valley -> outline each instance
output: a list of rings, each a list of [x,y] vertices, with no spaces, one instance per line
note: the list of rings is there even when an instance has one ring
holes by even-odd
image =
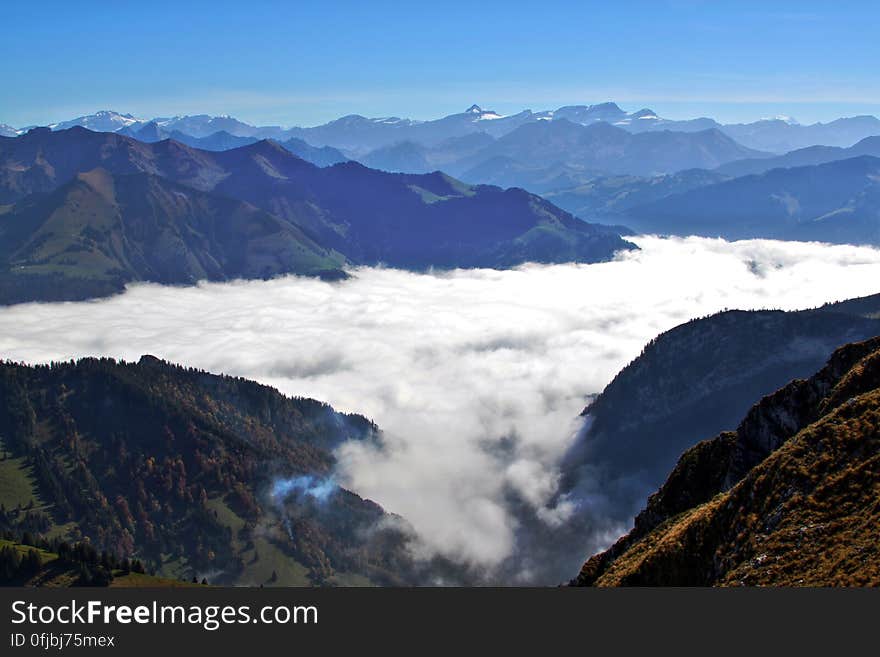
[[[198,115],[148,118],[108,110],[43,126],[0,129],[0,542],[4,583],[33,586],[279,586],[554,585],[569,581],[581,585],[874,584],[873,553],[857,527],[877,525],[866,505],[874,493],[872,426],[880,264],[880,124],[871,115],[803,125],[785,117],[730,124],[707,118],[665,119],[649,108],[630,111],[608,102],[505,114],[477,106],[434,120],[349,115],[309,128],[253,125],[229,116]],[[823,554],[797,557],[803,532],[814,532]],[[853,549],[834,547],[843,535]]]
[[[875,300],[821,308],[824,301],[840,299],[839,289],[868,295],[880,270],[880,259],[874,249],[775,242],[724,242],[635,237],[636,249],[604,264],[530,265],[510,270],[460,270],[427,274],[380,268],[357,268],[342,282],[296,277],[179,287],[145,284],[100,302],[15,305],[0,311],[0,350],[14,362],[55,364],[32,373],[17,366],[36,417],[46,416],[45,435],[63,460],[72,435],[81,455],[112,512],[83,527],[76,514],[56,518],[50,488],[32,482],[32,493],[10,492],[8,509],[32,499],[71,540],[109,526],[103,544],[120,550],[116,497],[137,508],[137,492],[109,488],[109,471],[124,467],[95,449],[125,436],[126,453],[139,449],[171,468],[179,452],[187,475],[183,501],[161,500],[158,517],[134,518],[134,552],[159,577],[237,584],[430,583],[559,583],[570,579],[587,553],[603,549],[619,535],[682,451],[707,435],[733,426],[754,399],[818,368],[838,345],[877,334]],[[176,438],[169,444],[159,425],[123,421],[135,412],[122,407],[107,434],[86,422],[88,407],[54,406],[58,376],[68,391],[80,386],[92,403],[117,404],[84,375],[126,379],[180,424],[167,424]],[[376,439],[339,436],[318,449],[298,444],[312,434],[301,424],[285,424],[275,407],[296,409],[300,398],[319,398],[318,408],[360,414],[375,422]],[[306,543],[291,542],[270,494],[272,474],[284,479],[316,477],[286,503],[300,515]],[[193,462],[195,445],[246,457],[248,468],[234,467],[240,479],[216,483]],[[328,476],[341,491],[333,507],[344,523],[328,519],[312,494]],[[384,525],[397,517],[388,537],[364,545],[344,527]],[[193,522],[218,529],[210,545],[175,543]],[[164,533],[156,552],[141,543],[143,523],[161,520]],[[729,308],[776,308],[784,298],[788,309],[819,308],[810,312],[717,312]],[[235,490],[251,495],[259,508],[246,515]],[[208,372],[244,377],[274,387],[291,401],[266,388]],[[291,456],[253,441],[287,441]],[[208,515],[194,517],[200,492],[204,485]],[[621,398],[653,405],[621,408]],[[677,382],[661,377],[669,369],[680,370]],[[25,453],[15,453],[12,462],[27,468]],[[666,400],[659,389],[688,394]],[[14,481],[27,481],[28,471],[16,469]],[[128,361],[77,361],[98,356]],[[637,418],[642,422],[630,427],[619,418]],[[675,369],[665,359],[690,363]],[[655,391],[642,399],[632,390]],[[332,424],[316,430],[333,435]]]

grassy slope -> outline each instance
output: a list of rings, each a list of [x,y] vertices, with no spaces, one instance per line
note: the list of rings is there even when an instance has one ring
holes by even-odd
[[[38,574],[21,584],[25,586],[37,586],[55,588],[71,586],[77,579],[77,571],[57,563],[58,557],[56,553],[6,540],[0,538],[0,549],[11,545],[23,556],[32,550],[36,550],[40,555],[44,565]],[[167,578],[157,577],[140,573],[131,573],[123,575],[121,571],[116,571],[110,587],[169,587],[196,586],[192,583]]]
[[[265,535],[253,539],[253,547],[247,549],[237,537],[239,533],[245,526],[245,520],[238,515],[221,498],[214,498],[208,501],[208,507],[215,512],[220,523],[232,529],[236,550],[240,552],[245,564],[245,569],[238,579],[237,584],[251,586],[311,586],[307,568],[285,553],[271,541],[271,533],[267,530]],[[272,577],[273,571],[277,577]]]
[[[31,468],[25,462],[25,457],[14,457],[2,458],[7,454],[1,438],[0,441],[0,491],[0,503],[9,511],[19,506],[24,509],[31,505],[35,508],[42,508],[43,504],[40,498],[32,475]]]

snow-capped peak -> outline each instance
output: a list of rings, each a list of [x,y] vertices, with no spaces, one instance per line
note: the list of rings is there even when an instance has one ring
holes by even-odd
[[[0,136],[7,137],[13,137],[17,136],[23,132],[11,126],[6,124],[0,124]]]
[[[75,119],[50,125],[51,130],[58,130],[67,129],[76,126],[80,126],[94,131],[103,132],[114,132],[125,128],[134,124],[142,123],[145,121],[130,114],[123,114],[110,110],[102,110],[90,115],[81,116]]]
[[[763,117],[759,120],[764,121],[780,121],[793,126],[800,125],[800,123],[794,118],[790,116],[781,114],[770,117]]]
[[[87,121],[106,120],[125,126],[142,121],[142,119],[137,118],[130,114],[123,114],[110,110],[101,110],[90,116],[84,117],[82,118]]]
[[[478,105],[474,104],[467,109],[465,113],[473,116],[477,120],[490,120],[502,118],[504,116],[491,110],[484,110]]]

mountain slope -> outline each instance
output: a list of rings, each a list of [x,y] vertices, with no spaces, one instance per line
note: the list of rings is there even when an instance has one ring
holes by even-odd
[[[548,200],[562,208],[586,220],[618,221],[626,210],[678,194],[721,182],[727,180],[727,176],[718,172],[701,169],[690,169],[671,174],[653,177],[622,176],[598,177],[587,182],[570,187],[556,187],[542,195]]]
[[[363,164],[368,167],[385,171],[415,173],[427,173],[433,170],[429,161],[430,149],[419,144],[409,141],[405,141],[382,147],[371,152],[358,160]]]
[[[285,149],[297,156],[319,167],[325,167],[347,161],[349,159],[340,151],[334,148],[326,146],[322,147],[315,147],[300,139],[295,138],[291,138],[284,141],[280,142]]]
[[[302,225],[322,243],[343,253],[354,262],[369,264],[382,262],[391,266],[418,269],[431,265],[442,267],[508,267],[528,261],[540,262],[593,261],[608,258],[613,252],[631,247],[611,230],[583,223],[547,202],[522,190],[465,185],[440,173],[423,175],[389,174],[368,169],[352,162],[324,169],[321,175],[309,181],[305,198],[327,214],[320,217],[288,204],[292,196],[300,202],[299,181],[273,181],[270,190],[252,186],[228,188],[238,182],[231,179],[217,187],[225,193],[245,198]],[[347,195],[339,195],[338,189],[347,189]]]
[[[734,428],[756,399],[775,390],[793,378],[807,376],[819,369],[838,345],[880,334],[880,322],[874,318],[880,309],[878,298],[869,297],[826,308],[796,312],[768,311],[730,311],[686,323],[656,337],[644,349],[641,355],[619,372],[598,397],[584,410],[585,424],[562,464],[561,492],[577,499],[591,499],[587,513],[597,513],[619,524],[629,522],[648,494],[660,485],[680,454],[707,436]]]
[[[78,543],[88,538],[91,545],[120,559],[138,558],[150,570],[167,577],[210,576],[211,583],[304,585],[352,582],[396,584],[416,582],[416,570],[403,549],[407,538],[404,522],[386,515],[380,507],[336,486],[329,477],[334,462],[332,449],[344,440],[374,440],[377,429],[365,418],[337,413],[322,402],[287,397],[254,382],[177,367],[145,355],[137,364],[93,359],[36,367],[7,363],[0,365],[0,434],[4,452],[27,468],[34,493],[44,504],[27,509],[4,503],[2,530],[20,535],[50,533]]]
[[[664,234],[718,236],[731,239],[763,238],[825,241],[837,243],[880,243],[880,208],[877,201],[880,184],[880,158],[864,156],[815,166],[771,170],[763,174],[738,178],[667,197],[656,202],[630,208],[618,220],[639,231]]]
[[[684,454],[670,476],[636,520],[635,528],[606,552],[588,559],[574,583],[582,585],[880,585],[880,552],[875,538],[880,528],[880,467],[880,338],[839,348],[822,370],[809,379],[795,381],[757,403],[736,430],[701,443]]]
[[[880,137],[866,137],[849,148],[845,148],[829,146],[813,146],[793,151],[777,157],[740,160],[728,163],[717,168],[716,172],[733,177],[763,173],[772,169],[797,167],[815,165],[867,155],[880,158]]]
[[[149,144],[112,133],[94,132],[78,126],[67,130],[51,131],[47,128],[36,128],[15,139],[0,139],[0,204],[15,203],[30,194],[50,192],[70,181],[77,175],[100,167],[116,175],[147,173],[164,177],[208,192],[226,173],[213,161],[211,153],[190,148],[172,141]]]
[[[569,456],[570,463],[602,461],[610,472],[626,471],[631,479],[641,470],[642,493],[658,485],[679,454],[704,437],[733,427],[755,400],[796,377],[808,375],[822,365],[837,345],[880,333],[880,322],[868,316],[880,310],[880,302],[868,296],[863,307],[847,313],[844,306],[794,312],[774,311],[728,311],[678,326],[652,340],[637,359],[622,369],[583,413],[590,420],[581,441],[583,451],[576,450]]]
[[[345,258],[316,244],[298,228],[248,204],[194,190],[150,174],[111,175],[102,168],[78,175],[73,181],[47,195],[31,196],[0,216],[0,304],[31,300],[73,300],[120,291],[128,281],[151,281],[169,284],[193,283],[201,279],[262,278],[288,273],[315,275],[339,269]]]
[[[455,175],[461,172],[460,163],[477,154],[496,140],[486,132],[473,132],[462,136],[449,138],[431,147],[411,141],[404,141],[381,147],[362,156],[359,161],[369,167],[392,172],[419,173],[426,173],[439,170]]]
[[[534,565],[539,563],[546,581],[567,581],[583,563],[584,556],[606,548],[610,541],[624,533],[650,493],[660,486],[682,452],[706,437],[735,428],[754,401],[796,378],[816,372],[840,344],[880,334],[880,298],[873,296],[808,311],[731,311],[692,321],[668,331],[647,344],[642,354],[624,368],[584,412],[583,422],[571,448],[559,464],[560,479],[555,504],[569,506],[573,510],[548,538],[546,526],[540,523],[520,527],[518,539]]]
[[[546,166],[534,166],[513,157],[505,156],[496,156],[483,161],[462,173],[460,177],[465,180],[478,181],[482,183],[507,187],[519,187],[546,197],[552,192],[581,186],[606,175],[603,170],[591,168],[586,168],[579,164],[562,162]]]

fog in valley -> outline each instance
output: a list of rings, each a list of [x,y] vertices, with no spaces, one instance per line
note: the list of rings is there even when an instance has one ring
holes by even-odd
[[[180,287],[135,284],[123,295],[94,302],[20,305],[0,310],[0,356],[31,363],[98,355],[134,360],[147,353],[181,364],[258,380],[283,392],[327,401],[339,410],[361,413],[376,421],[383,433],[382,444],[350,443],[340,446],[335,481],[408,520],[418,533],[412,549],[421,556],[440,554],[490,574],[517,555],[517,532],[525,508],[551,535],[586,501],[554,497],[559,479],[558,464],[578,430],[579,415],[590,395],[596,393],[656,335],[683,322],[727,308],[802,308],[876,292],[880,273],[880,249],[757,240],[732,243],[704,238],[641,237],[633,238],[640,248],[608,263],[592,265],[527,265],[509,271],[482,270],[418,273],[379,268],[354,268],[351,280],[334,283],[297,277]],[[606,545],[627,528],[618,517],[596,523],[593,535],[584,537],[583,556]],[[517,581],[532,582],[529,565],[518,564]]]

